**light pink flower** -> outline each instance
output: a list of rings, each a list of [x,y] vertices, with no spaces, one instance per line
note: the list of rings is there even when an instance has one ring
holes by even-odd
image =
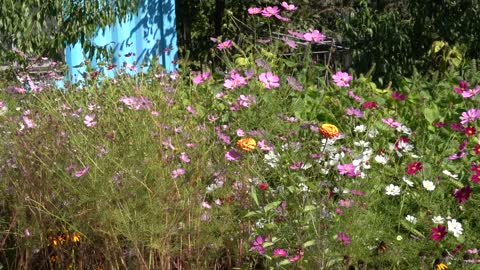
[[[189,163],[191,161],[187,154],[184,152],[183,151],[180,155],[180,159],[185,163]]]
[[[258,7],[251,7],[247,9],[248,13],[249,14],[253,15],[262,13],[262,8]]]
[[[79,178],[85,174],[85,173],[89,171],[90,167],[88,166],[85,167],[75,172],[74,175],[75,177]]]
[[[239,74],[237,73],[233,73],[230,77],[230,78],[225,80],[224,85],[224,87],[230,89],[234,89],[240,86],[248,84],[245,78]]]
[[[349,83],[352,79],[352,76],[345,72],[339,71],[331,77],[333,78],[333,79],[336,85],[340,87],[348,87],[350,86]]]
[[[259,76],[259,80],[264,84],[265,88],[269,89],[276,88],[280,86],[279,79],[279,77],[275,75],[270,72],[265,72],[267,73],[261,73]]]
[[[231,150],[225,153],[225,158],[229,161],[235,161],[239,159],[241,155],[240,154],[240,153],[234,150]]]
[[[197,75],[197,76],[193,78],[192,82],[195,84],[200,84],[206,81],[211,78],[211,73],[209,72],[203,72]]]
[[[397,122],[396,122],[394,118],[385,118],[381,120],[383,121],[382,122],[390,126],[390,127],[397,128],[401,126],[401,123]]]
[[[274,249],[273,254],[273,256],[278,257],[286,257],[288,255],[286,250],[282,249]]]
[[[281,6],[287,10],[289,11],[293,11],[298,9],[298,7],[297,7],[293,4],[288,4],[288,3],[284,1],[284,2],[281,3]]]
[[[240,128],[236,130],[236,133],[238,137],[242,137],[245,136],[245,132],[241,129]]]
[[[354,177],[358,176],[357,169],[352,163],[348,163],[350,164],[339,164],[337,167],[337,169],[341,175],[345,175],[345,174],[350,177]]]
[[[97,123],[98,122],[94,121],[95,117],[95,114],[88,114],[90,115],[86,115],[84,119],[84,124],[88,127],[94,127]]]
[[[175,179],[179,177],[180,176],[184,175],[186,173],[185,169],[181,168],[180,168],[173,170],[171,173],[171,177]]]
[[[326,36],[318,31],[319,30],[313,30],[312,32],[308,32],[303,35],[303,37],[306,41],[311,42],[319,42],[325,40]]]
[[[473,122],[477,120],[480,116],[480,110],[474,108],[462,113],[460,117],[461,123],[463,125],[464,125],[469,122]]]
[[[262,10],[261,14],[265,17],[269,17],[279,15],[280,11],[280,9],[276,6],[268,6]]]
[[[264,140],[261,140],[257,142],[257,145],[261,150],[266,151],[273,151],[274,147],[268,143]]]
[[[22,116],[23,121],[25,124],[26,128],[31,129],[31,128],[35,128],[36,126],[36,125],[33,120],[28,117],[29,116],[23,115],[25,116]]]

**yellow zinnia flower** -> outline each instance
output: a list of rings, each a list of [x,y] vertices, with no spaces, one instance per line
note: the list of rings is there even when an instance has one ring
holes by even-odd
[[[256,148],[256,141],[252,138],[244,138],[237,141],[237,146],[242,150],[246,151],[250,151]]]
[[[77,232],[76,232],[72,234],[72,242],[77,243],[75,242],[80,242],[80,234]]]
[[[319,128],[319,130],[322,135],[323,136],[327,138],[334,138],[338,136],[339,134],[339,130],[335,125],[331,124],[322,124]]]
[[[435,266],[436,268],[436,270],[447,270],[448,268],[448,266],[447,265],[443,263],[440,263]]]

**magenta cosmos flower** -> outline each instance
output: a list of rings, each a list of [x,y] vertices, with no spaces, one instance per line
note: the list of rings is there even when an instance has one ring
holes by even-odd
[[[261,73],[258,78],[259,78],[260,82],[261,82],[264,84],[265,88],[269,89],[276,88],[280,86],[279,79],[279,77],[275,75],[270,72],[265,72],[267,73]]]
[[[461,203],[466,202],[469,198],[472,191],[472,190],[469,184],[463,188],[459,189],[456,189],[453,194],[454,195],[457,202],[457,203]]]
[[[89,171],[90,167],[89,166],[85,166],[85,167],[79,170],[74,173],[74,176],[78,178],[82,177],[85,173]]]
[[[438,226],[431,229],[431,234],[430,239],[434,240],[435,241],[441,241],[445,236],[447,234],[446,227],[442,225],[438,225]]]
[[[238,160],[241,156],[240,153],[234,150],[231,150],[225,153],[225,158],[229,161],[234,161]]]
[[[338,233],[337,236],[337,240],[341,242],[344,246],[347,246],[351,244],[351,240],[349,236],[347,234],[343,233]]]
[[[288,255],[286,250],[282,249],[275,249],[273,252],[273,256],[280,257],[286,257]]]
[[[264,236],[258,235],[251,243],[251,249],[252,251],[256,251],[261,254],[263,254],[265,253],[265,249],[263,246],[266,240],[266,236]]]
[[[197,76],[192,79],[194,80],[192,80],[194,84],[200,84],[209,79],[210,77],[211,79],[211,73],[207,72],[202,72],[202,73],[197,75]]]
[[[408,164],[406,171],[407,174],[411,175],[415,174],[423,168],[423,166],[421,162],[417,161],[413,162],[410,162],[412,163]]]
[[[339,164],[337,167],[338,172],[339,170],[339,174],[344,175],[346,174],[347,176],[352,177],[358,176],[357,169],[352,163],[348,163],[350,164]]]
[[[350,86],[349,83],[353,78],[348,73],[340,71],[339,71],[331,77],[333,78],[333,79],[336,85],[340,87],[348,87]]]

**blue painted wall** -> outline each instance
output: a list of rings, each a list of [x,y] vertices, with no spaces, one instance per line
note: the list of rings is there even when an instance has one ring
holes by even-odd
[[[107,46],[114,50],[113,60],[108,64],[115,64],[117,70],[123,67],[124,63],[137,66],[137,72],[126,69],[129,73],[133,74],[141,71],[140,67],[141,63],[150,61],[154,56],[158,56],[160,62],[168,71],[173,71],[176,65],[173,63],[177,58],[178,53],[175,20],[175,0],[140,0],[140,5],[136,14],[131,18],[104,29],[99,28],[92,42],[98,46]],[[83,79],[83,74],[86,70],[86,66],[76,67],[85,62],[85,54],[79,43],[67,46],[65,53],[65,58],[69,69],[69,73],[65,78],[73,83]],[[103,67],[103,72],[112,78],[116,70],[108,70]],[[98,64],[95,58],[89,61],[94,67]]]

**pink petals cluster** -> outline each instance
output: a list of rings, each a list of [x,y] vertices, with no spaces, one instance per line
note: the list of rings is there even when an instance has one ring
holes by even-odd
[[[349,177],[355,177],[360,175],[357,167],[351,163],[347,164],[339,164],[337,167],[338,172],[342,175],[346,175]]]
[[[476,121],[480,116],[480,109],[474,108],[472,108],[467,111],[462,113],[460,117],[460,123],[463,125],[467,124],[467,123]]]
[[[192,79],[192,82],[197,85],[202,83],[206,81],[211,78],[211,73],[209,72],[203,72],[199,74]]]
[[[291,19],[281,16],[281,9],[277,6],[268,6],[264,8],[263,9],[259,7],[251,7],[247,9],[248,14],[252,15],[261,14],[262,16],[267,18],[274,17],[278,19],[287,22]],[[282,2],[281,5],[285,10],[289,11],[293,11],[297,9],[297,8],[299,8],[292,4],[290,4],[286,2]]]
[[[350,86],[349,83],[353,78],[348,73],[340,71],[336,72],[332,77],[332,78],[337,86],[342,87],[348,87]]]
[[[473,88],[469,88],[469,83],[464,81],[460,81],[458,85],[458,87],[454,87],[454,91],[459,94],[462,95],[463,98],[470,98],[475,96],[480,93],[480,85],[478,85]]]
[[[122,103],[126,105],[129,109],[137,111],[140,110],[149,110],[152,106],[152,102],[147,98],[143,96],[136,97],[132,96],[126,97],[128,96],[123,96],[118,100]]]
[[[217,45],[217,49],[221,50],[225,50],[231,48],[233,45],[233,41],[231,40],[227,40],[222,42]]]
[[[228,89],[234,89],[240,86],[248,84],[245,78],[246,77],[241,76],[239,73],[233,72],[228,79],[226,79],[224,83],[224,87]]]

